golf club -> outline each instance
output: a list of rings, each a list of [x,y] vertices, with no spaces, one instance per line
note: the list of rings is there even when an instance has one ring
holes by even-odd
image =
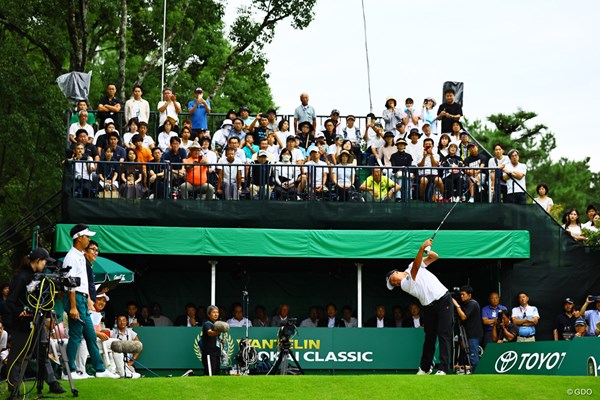
[[[456,202],[451,208],[442,220],[441,222],[437,228],[434,232],[431,238],[432,242],[433,240],[440,229],[448,217],[459,202]],[[431,246],[427,246],[425,249],[426,254],[427,253],[431,250]]]

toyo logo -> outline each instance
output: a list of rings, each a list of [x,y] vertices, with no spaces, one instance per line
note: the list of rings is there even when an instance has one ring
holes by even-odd
[[[538,353],[523,353],[519,355],[516,351],[507,351],[498,357],[495,364],[495,370],[499,373],[505,373],[517,366],[517,370],[521,370],[524,369],[528,371],[533,370],[546,370],[559,369],[561,366],[567,353],[566,352]]]
[[[495,367],[496,372],[500,373],[504,373],[508,371],[513,368],[518,358],[518,354],[514,351],[508,351],[504,353],[496,360]]]

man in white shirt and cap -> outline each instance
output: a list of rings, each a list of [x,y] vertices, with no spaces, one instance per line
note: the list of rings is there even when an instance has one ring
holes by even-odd
[[[405,271],[392,270],[386,274],[386,284],[388,289],[392,290],[398,286],[406,292],[417,298],[424,307],[423,317],[425,330],[425,338],[420,365],[417,375],[432,374],[432,365],[437,339],[439,340],[439,353],[440,365],[436,375],[447,375],[451,360],[453,317],[453,302],[448,290],[427,267],[439,258],[437,254],[430,250],[424,258],[425,249],[432,246],[432,239],[427,239],[421,246],[414,260]]]
[[[66,255],[63,262],[64,267],[70,267],[69,276],[80,279],[79,286],[70,288],[65,301],[65,308],[69,316],[69,339],[67,347],[68,360],[71,371],[76,371],[75,361],[79,345],[84,337],[86,342],[93,366],[96,372],[96,377],[117,378],[120,377],[106,369],[99,352],[96,340],[96,333],[89,312],[88,300],[89,294],[88,278],[84,253],[90,243],[90,238],[96,234],[86,224],[77,224],[69,231],[73,241],[73,246]],[[87,377],[81,370],[82,374],[72,374],[73,379],[82,379]]]

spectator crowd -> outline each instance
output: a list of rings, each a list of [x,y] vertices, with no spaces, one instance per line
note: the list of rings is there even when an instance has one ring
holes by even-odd
[[[437,107],[436,100],[428,96],[419,107],[408,97],[401,106],[395,97],[387,97],[380,118],[369,112],[363,124],[357,123],[357,117],[349,114],[342,118],[340,111],[334,108],[324,121],[320,121],[307,93],[302,93],[292,118],[279,118],[275,109],[253,115],[247,106],[229,110],[215,132],[209,130],[209,118],[213,110],[201,87],[196,88],[189,101],[181,103],[171,88],[164,88],[162,99],[152,112],[140,86],[136,85],[125,105],[116,95],[116,86],[109,84],[93,115],[86,100],[78,101],[68,129],[69,149],[66,160],[73,178],[73,195],[87,197],[162,198],[197,198],[207,200],[270,199],[289,200],[318,199],[344,201],[399,201],[403,198],[440,202],[502,201],[525,205],[526,165],[520,162],[519,152],[514,149],[507,151],[501,143],[494,146],[494,156],[489,158],[462,125],[463,112],[452,89],[445,90],[443,103]],[[149,132],[150,115],[157,114],[158,125],[155,132]]]

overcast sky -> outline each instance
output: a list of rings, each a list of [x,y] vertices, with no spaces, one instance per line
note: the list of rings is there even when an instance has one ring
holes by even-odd
[[[598,141],[596,112],[600,111],[598,92],[600,88],[600,56],[598,41],[600,37],[600,1],[523,0],[485,1],[478,0],[432,1],[365,0],[368,42],[371,71],[371,86],[374,112],[380,117],[387,96],[392,95],[401,101],[411,96],[418,105],[426,96],[433,96],[439,104],[442,98],[442,84],[446,81],[463,81],[465,86],[463,112],[468,119],[484,119],[491,114],[513,112],[520,108],[540,114],[534,122],[546,124],[557,137],[557,149],[551,154],[554,160],[564,157],[580,160],[589,155],[592,171],[600,171],[600,156],[595,145]],[[291,113],[299,103],[299,94],[304,91],[310,93],[310,102],[321,116],[336,108],[343,114],[367,115],[369,104],[361,0],[318,0],[314,21],[303,31],[295,30],[285,21],[278,26],[274,41],[265,49],[269,62],[267,69],[274,99],[282,113]],[[235,6],[249,1],[233,0],[228,7],[228,21]]]

